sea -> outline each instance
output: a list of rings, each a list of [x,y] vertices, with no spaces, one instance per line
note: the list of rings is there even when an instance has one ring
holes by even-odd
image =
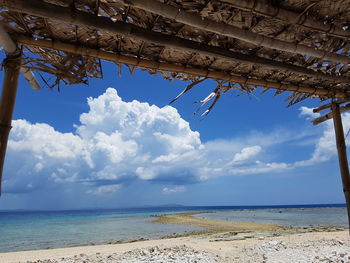
[[[348,226],[345,204],[333,204],[331,205],[306,205],[284,206],[196,206],[154,207],[111,209],[97,209],[66,211],[0,211],[0,252],[4,252],[41,249],[112,243],[143,239],[149,239],[184,234],[188,232],[205,230],[199,227],[154,223],[155,216],[164,214],[202,211],[209,212],[195,215],[199,218],[275,224],[279,225],[303,227],[310,226]]]

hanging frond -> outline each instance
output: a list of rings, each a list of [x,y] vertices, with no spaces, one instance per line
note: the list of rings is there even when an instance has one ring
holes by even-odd
[[[265,94],[266,92],[270,90],[270,88],[267,88],[265,86],[261,92],[261,94]]]
[[[168,104],[172,104],[174,102],[184,94],[194,87],[196,85],[200,83],[206,79],[207,78],[199,78],[198,80],[194,81],[190,84],[178,95]]]
[[[289,101],[289,104],[286,106],[289,107],[298,103],[310,97],[311,96],[312,96],[311,94],[296,92],[294,92],[290,94],[286,100],[287,101]]]
[[[220,89],[216,92],[215,93],[215,97],[213,102],[208,108],[201,116],[204,117],[202,116],[207,116],[211,111],[216,104],[220,98],[222,93],[221,93]]]
[[[284,90],[276,90],[274,94],[274,97],[278,96],[284,92]]]
[[[136,68],[135,66],[127,65],[126,65],[129,70],[131,76],[133,76],[135,72]]]
[[[120,63],[115,63],[118,69],[118,76],[121,77],[122,75],[122,64]]]

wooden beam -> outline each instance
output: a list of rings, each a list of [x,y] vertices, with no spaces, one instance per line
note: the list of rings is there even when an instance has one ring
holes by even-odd
[[[0,25],[0,46],[2,46],[6,53],[9,54],[16,53],[17,49],[17,46],[11,38],[7,31],[4,29],[2,25]],[[23,75],[30,85],[34,90],[39,90],[40,86],[33,73],[27,68],[22,67],[20,70]]]
[[[302,67],[245,54],[231,51],[217,47],[208,45],[174,36],[164,34],[157,32],[144,29],[131,24],[118,21],[114,22],[109,17],[98,16],[84,12],[52,4],[38,0],[0,0],[1,7],[13,11],[20,12],[46,18],[57,19],[70,24],[90,27],[95,29],[114,33],[163,46],[171,47],[176,49],[194,52],[200,54],[219,58],[240,63],[244,63],[276,70],[282,70],[327,81],[331,80],[337,83],[350,83],[350,77],[327,74]]]
[[[2,176],[3,170],[5,157],[9,133],[11,128],[12,117],[15,103],[16,95],[17,91],[18,79],[20,73],[21,61],[21,53],[18,54],[8,55],[3,64],[5,72],[1,97],[0,102],[0,194],[1,196]]]
[[[331,108],[332,104],[334,103],[332,102],[321,106],[317,108],[314,108],[313,111],[314,113],[318,113],[326,109]],[[349,99],[339,99],[335,101],[338,105],[342,104],[349,101]]]
[[[20,71],[23,75],[24,77],[32,88],[34,90],[39,90],[41,89],[40,85],[36,79],[34,74],[29,68],[25,67],[21,67]]]
[[[323,122],[333,118],[333,112],[330,112],[326,114],[317,118],[316,118],[312,121],[314,125],[317,125]],[[339,111],[342,113],[346,112],[350,110],[350,104],[348,104],[344,106],[339,108]],[[333,102],[332,105],[334,104]]]
[[[307,56],[310,56],[321,59],[325,61],[333,62],[337,63],[350,64],[350,57],[324,50],[320,50],[313,47],[272,38],[265,36],[227,24],[202,17],[196,14],[192,14],[180,9],[160,2],[155,0],[118,0],[118,1],[153,13],[184,24],[221,35],[238,39],[255,45],[259,47],[262,46],[267,48],[274,49],[295,54],[299,54]]]
[[[333,119],[336,141],[340,169],[343,187],[344,194],[346,202],[348,215],[349,230],[350,232],[350,179],[348,162],[344,134],[341,116],[341,113],[339,109],[339,105],[335,103],[332,104]]]
[[[297,25],[309,30],[318,32],[326,34],[332,36],[342,38],[346,40],[350,37],[350,30],[344,30],[340,27],[335,26],[333,23],[324,23],[324,21],[319,21],[307,15],[307,12],[303,13],[300,13],[285,9],[282,8],[277,5],[272,5],[270,1],[266,0],[226,0],[221,0],[222,2],[227,3],[236,8],[242,10],[251,12],[259,16],[262,16],[277,19],[287,24]]]
[[[151,69],[162,71],[183,73],[198,76],[214,79],[240,83],[245,85],[260,86],[275,89],[282,90],[295,91],[312,94],[324,96],[337,97],[341,98],[350,97],[350,94],[347,93],[341,90],[332,91],[320,88],[307,86],[301,86],[289,84],[284,84],[270,81],[262,80],[227,74],[227,73],[196,68],[149,60],[112,53],[97,49],[88,48],[83,46],[69,43],[65,43],[56,41],[36,39],[21,35],[11,36],[19,43],[25,45],[39,47],[43,48],[60,50],[69,53],[92,57],[114,62],[126,64],[140,68]]]

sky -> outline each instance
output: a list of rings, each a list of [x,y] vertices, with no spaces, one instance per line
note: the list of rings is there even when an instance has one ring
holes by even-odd
[[[310,121],[318,115],[312,113],[312,108],[320,105],[318,100],[308,100],[287,108],[286,98],[288,93],[275,97],[273,90],[261,95],[259,90],[253,95],[241,95],[233,90],[222,97],[208,116],[201,118],[199,114],[194,115],[199,105],[196,101],[200,101],[213,91],[216,85],[213,81],[207,80],[192,89],[173,104],[167,104],[189,84],[181,81],[171,82],[137,69],[132,77],[126,67],[120,77],[114,64],[105,62],[103,66],[104,79],[90,79],[89,85],[61,86],[60,90],[43,88],[39,91],[32,90],[21,76],[4,169],[3,193],[0,199],[0,210],[17,209],[42,210],[133,207],[170,204],[198,205],[272,205],[344,203],[332,122],[328,121],[318,126],[313,126]],[[350,128],[350,114],[342,114],[345,132]],[[0,80],[4,77],[1,71]]]

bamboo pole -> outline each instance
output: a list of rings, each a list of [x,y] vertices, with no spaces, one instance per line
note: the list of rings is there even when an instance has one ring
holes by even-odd
[[[341,76],[314,71],[314,70],[290,64],[231,51],[218,47],[206,45],[194,41],[149,30],[144,29],[131,24],[118,21],[114,22],[108,17],[98,16],[69,8],[60,6],[37,0],[0,0],[1,6],[10,10],[53,19],[58,19],[64,22],[75,25],[86,26],[100,30],[122,35],[129,37],[163,46],[171,47],[177,49],[194,52],[202,55],[206,55],[246,64],[263,67],[280,71],[282,70],[327,81],[332,80],[336,83],[350,83],[350,78],[345,76]],[[350,62],[350,58],[347,58]]]
[[[118,0],[119,2],[139,8],[184,24],[225,36],[239,39],[255,45],[259,47],[262,46],[268,48],[287,52],[295,54],[300,54],[322,59],[323,60],[337,63],[350,64],[350,57],[324,50],[319,50],[314,47],[310,47],[305,45],[293,43],[264,36],[247,30],[241,29],[232,25],[226,24],[222,22],[217,22],[207,18],[202,17],[198,15],[189,13],[185,11],[169,5],[160,2],[155,0],[150,0],[146,1],[142,0]]]
[[[107,52],[102,50],[89,48],[79,45],[48,40],[36,39],[22,35],[12,36],[17,42],[24,45],[33,46],[44,48],[60,50],[69,53],[92,57],[114,62],[126,64],[141,68],[152,69],[160,71],[183,73],[198,76],[214,79],[240,83],[245,85],[260,86],[275,89],[282,90],[295,91],[317,95],[341,98],[350,97],[350,94],[341,90],[335,90],[333,91],[315,87],[294,85],[262,80],[233,75],[222,72],[205,70],[206,69],[195,68],[177,65],[156,61],[154,61]]]
[[[233,0],[221,0],[222,2],[227,3],[236,8],[241,10],[248,11],[261,16],[277,19],[287,24],[295,24],[309,30],[327,34],[328,35],[341,38],[346,39],[350,38],[350,30],[343,30],[342,28],[338,27],[331,23],[324,23],[324,21],[318,21],[312,17],[308,17],[306,12],[301,14],[293,11],[284,9],[276,5],[272,5],[266,0],[239,0],[241,1]]]
[[[317,118],[316,118],[312,121],[314,125],[317,125],[323,122],[333,118],[333,112],[330,112],[326,114]],[[346,112],[350,110],[350,104],[348,104],[342,107],[339,107],[340,114],[341,113],[342,113]],[[338,106],[338,103],[337,104]]]
[[[347,206],[348,217],[349,229],[349,233],[350,231],[350,179],[348,162],[347,157],[346,147],[342,122],[341,115],[339,108],[339,105],[335,103],[332,104],[333,121],[335,130],[335,134],[337,147],[339,162],[340,169],[343,187],[344,194]]]
[[[23,75],[24,77],[32,88],[32,89],[36,90],[40,90],[41,89],[40,85],[36,79],[32,71],[30,71],[30,69],[25,67],[21,67],[20,71]]]
[[[332,107],[333,102],[327,104],[325,104],[317,108],[314,108],[313,111],[314,113],[318,113],[324,110]],[[335,101],[338,105],[342,104],[349,101],[349,99],[339,99]]]
[[[17,47],[13,40],[12,40],[10,36],[4,28],[0,24],[0,45],[2,45],[5,52],[9,54],[16,53]],[[40,86],[33,73],[27,68],[21,67],[20,71],[33,89],[35,90],[39,90]]]
[[[16,96],[17,91],[18,79],[20,73],[21,61],[21,52],[17,52],[17,54],[8,55],[3,64],[5,71],[2,92],[0,102],[0,194],[1,196],[2,176],[3,170],[5,157],[9,133],[11,128],[11,124],[14,108]]]

